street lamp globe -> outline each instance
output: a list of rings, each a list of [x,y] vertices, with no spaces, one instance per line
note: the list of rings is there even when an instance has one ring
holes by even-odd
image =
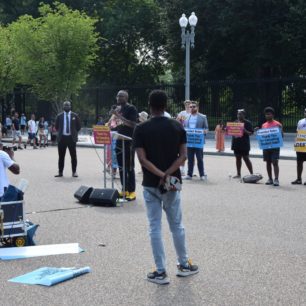
[[[186,28],[188,24],[188,19],[187,19],[185,14],[182,14],[182,16],[179,20],[180,27],[182,28]]]
[[[198,19],[194,12],[192,12],[191,16],[189,18],[189,22],[190,26],[195,27],[197,23]]]

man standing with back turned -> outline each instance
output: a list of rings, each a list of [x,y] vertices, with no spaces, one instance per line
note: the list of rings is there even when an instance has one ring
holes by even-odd
[[[65,101],[63,104],[63,108],[64,112],[60,113],[56,118],[55,127],[58,133],[57,139],[58,141],[58,152],[59,156],[58,167],[58,174],[54,177],[62,177],[63,175],[65,157],[67,146],[70,153],[71,158],[72,170],[72,177],[79,177],[76,171],[77,167],[76,145],[78,138],[78,133],[81,128],[80,120],[77,114],[71,111],[71,102]]]
[[[167,96],[165,92],[160,90],[155,90],[150,93],[149,102],[152,118],[136,127],[133,139],[137,154],[143,170],[143,192],[146,205],[151,243],[156,269],[157,270],[147,275],[147,280],[154,283],[161,284],[168,284],[170,281],[166,272],[166,261],[161,229],[162,210],[165,211],[172,235],[177,256],[178,263],[176,276],[187,276],[198,273],[198,267],[192,264],[187,254],[185,242],[185,231],[182,221],[181,201],[180,200],[179,183],[173,185],[169,183],[169,179],[175,177],[181,182],[181,176],[179,168],[186,159],[186,133],[180,123],[175,120],[164,117],[163,114],[166,108],[167,100]]]

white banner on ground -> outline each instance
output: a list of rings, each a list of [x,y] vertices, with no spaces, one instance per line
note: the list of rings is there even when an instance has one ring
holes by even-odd
[[[35,257],[54,255],[69,254],[73,254],[82,252],[84,250],[80,249],[80,248],[78,243],[71,243],[67,244],[42,245],[35,246],[21,247],[0,248],[0,260],[6,260],[21,259]]]

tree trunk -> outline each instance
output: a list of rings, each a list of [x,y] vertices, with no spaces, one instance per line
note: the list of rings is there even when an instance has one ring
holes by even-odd
[[[53,102],[52,103],[52,117],[54,117],[55,118],[58,114],[62,112],[63,108],[62,107],[62,102],[60,101],[55,101]]]

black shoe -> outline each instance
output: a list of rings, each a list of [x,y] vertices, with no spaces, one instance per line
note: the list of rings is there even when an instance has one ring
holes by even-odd
[[[179,265],[178,264],[177,269],[178,269],[176,275],[180,277],[184,277],[189,276],[195,274],[197,274],[199,271],[198,266],[192,264],[191,260],[188,260],[187,264],[185,266]]]
[[[171,283],[170,282],[170,280],[167,275],[166,272],[159,273],[156,271],[152,272],[147,274],[147,280],[150,282],[163,285]]]
[[[78,176],[77,172],[73,172],[72,175],[72,177],[78,177]]]
[[[302,184],[302,181],[300,179],[297,179],[294,181],[290,183],[294,185],[298,185]]]
[[[58,174],[53,177],[63,177],[63,173],[61,173],[59,172]]]
[[[20,150],[22,150],[24,149],[20,146],[18,146],[19,151]]]
[[[268,181],[264,184],[267,185],[273,185],[273,180],[272,179],[268,179]]]

